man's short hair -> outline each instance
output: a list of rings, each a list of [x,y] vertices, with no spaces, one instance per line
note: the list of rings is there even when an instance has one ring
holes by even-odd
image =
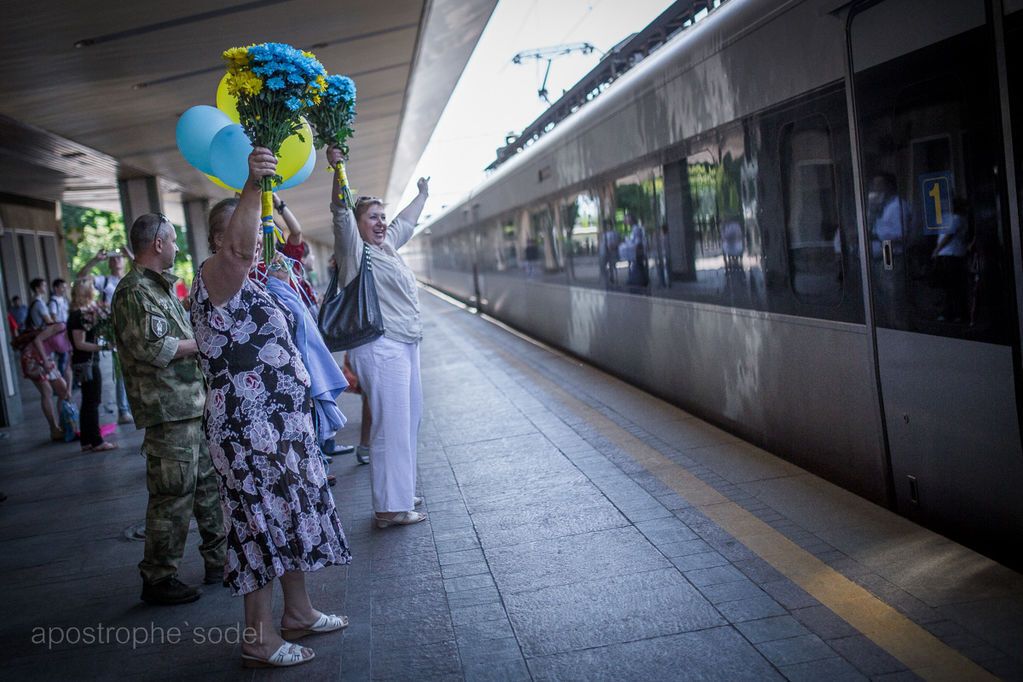
[[[45,284],[45,280],[42,278],[35,278],[30,281],[29,287],[30,285],[30,290],[34,292],[38,290]]]
[[[147,213],[136,218],[131,227],[129,238],[133,254],[139,254],[145,252],[156,239],[162,237],[166,231],[164,226],[172,226],[171,221],[161,213]]]
[[[61,285],[65,284],[65,280],[60,278],[57,278],[51,283],[51,287],[53,290],[57,289]]]

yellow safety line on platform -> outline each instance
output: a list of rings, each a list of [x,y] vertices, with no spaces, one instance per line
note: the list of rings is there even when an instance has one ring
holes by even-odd
[[[878,598],[793,542],[776,530],[596,410],[576,398],[539,372],[506,351],[494,349],[506,362],[530,376],[531,380],[614,443],[724,530],[879,646],[906,665],[913,673],[924,679],[937,681],[994,680],[999,679],[955,650]],[[505,330],[520,334],[499,323]]]

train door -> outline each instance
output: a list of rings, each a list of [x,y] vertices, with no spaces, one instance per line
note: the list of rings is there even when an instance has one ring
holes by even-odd
[[[878,369],[896,501],[900,512],[980,546],[1004,551],[1008,538],[1023,536],[1023,464],[1018,397],[1019,329],[1015,282],[1018,275],[1006,198],[1005,155],[993,28],[985,0],[959,0],[939,4],[929,0],[886,0],[858,5],[849,19],[849,40],[873,326]]]

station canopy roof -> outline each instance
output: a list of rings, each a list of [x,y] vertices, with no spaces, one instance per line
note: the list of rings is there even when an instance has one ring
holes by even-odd
[[[117,178],[156,174],[165,202],[190,197],[222,198],[229,195],[187,164],[175,146],[175,125],[182,112],[197,104],[215,105],[216,88],[225,70],[220,54],[227,48],[259,42],[282,42],[313,51],[329,72],[352,76],[358,87],[357,116],[348,172],[358,192],[398,201],[497,0],[179,0],[173,3],[144,0],[100,3],[36,0],[7,0],[3,5],[5,32],[4,58],[0,62],[0,193],[119,211]],[[313,176],[303,185],[286,191],[286,197],[312,239],[329,240],[329,175],[321,153]]]

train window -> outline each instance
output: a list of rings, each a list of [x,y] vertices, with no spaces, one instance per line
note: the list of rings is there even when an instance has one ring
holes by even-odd
[[[651,285],[651,270],[655,273],[654,282],[658,281],[656,274],[664,259],[660,236],[663,217],[663,175],[660,168],[644,168],[616,180],[614,184],[614,232],[617,239],[617,258],[614,275],[617,283],[631,290],[644,290]]]
[[[583,283],[598,284],[601,280],[600,268],[598,258],[599,243],[601,238],[600,223],[600,207],[598,197],[585,191],[568,197],[560,202],[558,215],[565,244],[565,266],[573,283]]]
[[[855,82],[863,148],[866,215],[875,316],[880,327],[1005,344],[1015,316],[1009,298],[1011,271],[1000,176],[1002,148],[997,106],[992,104],[994,87],[989,35],[984,28],[977,28],[857,73]]]
[[[531,277],[542,276],[548,278],[563,271],[563,246],[559,228],[556,222],[555,214],[550,205],[545,204],[529,212],[530,230],[525,252],[527,263],[526,267]],[[562,277],[555,277],[556,281],[561,281]]]
[[[723,279],[724,267],[722,241],[718,220],[717,208],[718,204],[717,195],[718,165],[714,155],[708,150],[702,150],[686,158],[687,198],[687,228],[693,232],[692,266],[695,271],[697,283],[706,287],[709,293],[715,293],[720,290]]]
[[[500,231],[502,236],[503,244],[505,270],[510,271],[518,270],[520,267],[521,254],[519,245],[517,221],[515,216],[509,216],[501,221]]]
[[[831,133],[825,116],[815,115],[784,126],[781,135],[782,192],[784,207],[790,283],[796,296],[803,302],[821,305],[838,305],[843,299],[843,243],[840,226],[835,165],[831,149]]]

